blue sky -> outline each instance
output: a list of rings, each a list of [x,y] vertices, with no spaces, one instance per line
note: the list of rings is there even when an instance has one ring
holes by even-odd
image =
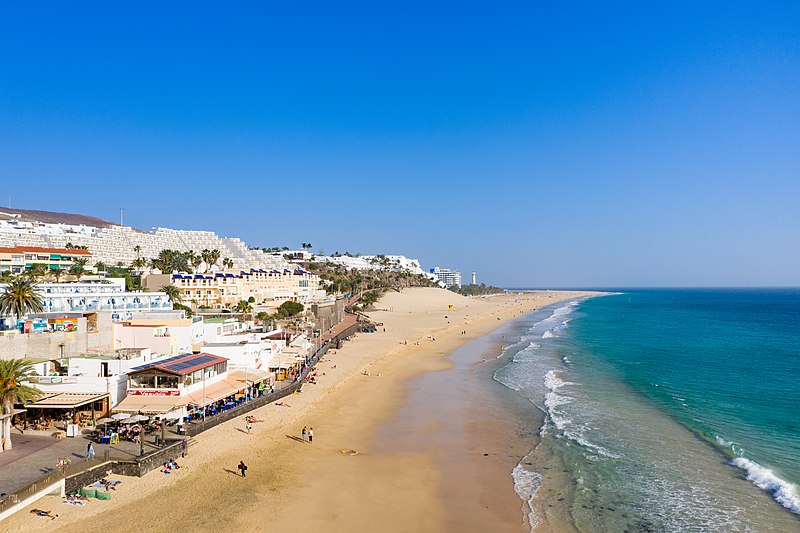
[[[213,230],[260,246],[312,244],[326,252],[403,253],[433,265],[478,272],[479,281],[507,286],[800,285],[800,4],[789,2],[641,4],[407,2],[397,3],[239,3],[235,9],[197,2],[181,6],[27,3],[0,7],[0,204],[23,208],[75,212],[116,220],[125,206],[125,223],[144,229],[156,226]]]

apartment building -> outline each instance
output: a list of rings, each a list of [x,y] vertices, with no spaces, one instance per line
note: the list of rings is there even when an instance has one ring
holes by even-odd
[[[305,304],[324,299],[326,295],[324,289],[320,289],[320,278],[315,274],[298,268],[278,270],[253,269],[236,271],[217,272],[208,274],[188,274],[184,273],[149,275],[143,276],[143,287],[156,290],[170,283],[181,290],[183,302],[193,307],[218,308],[236,304],[243,300],[249,301],[252,296],[255,305],[263,305],[269,307],[277,307],[285,301],[295,301]]]
[[[461,272],[449,269],[444,269],[437,266],[431,269],[430,268],[430,273],[436,277],[441,284],[448,288],[455,286],[457,287],[461,287]]]
[[[0,247],[0,272],[9,272],[18,274],[37,265],[43,265],[49,270],[68,270],[78,259],[85,259],[91,262],[93,257],[90,251],[81,249],[53,248],[34,246],[15,246],[13,247]]]

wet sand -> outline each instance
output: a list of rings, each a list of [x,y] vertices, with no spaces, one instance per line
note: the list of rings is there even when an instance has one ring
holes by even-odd
[[[527,443],[519,438],[519,423],[501,397],[503,388],[492,380],[492,375],[498,364],[496,360],[502,349],[500,333],[495,332],[466,344],[449,355],[452,366],[443,371],[429,373],[410,382],[406,401],[389,420],[380,425],[376,433],[375,449],[379,454],[397,451],[432,454],[440,472],[439,489],[445,513],[444,527],[448,531],[477,531],[516,532],[528,530],[524,521],[523,504],[514,491],[510,473],[522,455],[527,454]]]

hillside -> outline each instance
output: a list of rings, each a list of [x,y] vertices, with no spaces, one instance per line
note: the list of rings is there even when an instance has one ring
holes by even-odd
[[[83,225],[102,228],[110,227],[118,224],[109,222],[100,218],[77,214],[63,213],[38,210],[28,210],[0,207],[0,220],[7,220],[14,219],[29,222],[38,222],[56,224],[60,223],[71,225]]]

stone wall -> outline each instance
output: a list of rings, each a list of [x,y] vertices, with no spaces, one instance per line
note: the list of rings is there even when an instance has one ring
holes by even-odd
[[[66,493],[70,493],[92,484],[101,479],[106,478],[111,474],[113,470],[112,465],[115,463],[112,461],[106,461],[99,465],[67,477],[65,481],[65,489]]]
[[[77,322],[77,330],[73,332],[57,332],[24,334],[16,333],[11,334],[7,333],[0,335],[0,359],[26,358],[47,359],[51,360],[62,358],[62,345],[64,358],[81,356],[91,350],[111,350],[113,341],[113,330],[110,312],[99,312],[92,319],[92,327],[90,328],[86,317],[78,317]]]
[[[96,329],[92,328],[87,328],[87,348],[94,350],[113,350],[113,323],[111,318],[112,312],[108,311],[103,311],[96,314]]]
[[[116,461],[112,463],[112,471],[116,474],[134,477],[142,477],[147,473],[162,466],[167,461],[173,459],[175,460],[180,459],[182,451],[181,444],[182,440],[168,440],[169,445],[135,460],[127,461]]]
[[[338,299],[329,303],[315,304],[310,307],[315,319],[315,327],[319,329],[329,329],[338,324],[344,319],[345,309],[345,299]]]
[[[65,489],[67,493],[79,490],[113,474],[135,477],[141,477],[152,470],[159,468],[167,461],[171,459],[179,459],[182,451],[181,440],[170,440],[167,446],[144,456],[133,460],[103,460],[100,464],[86,468],[74,474],[66,476]],[[81,468],[82,464],[78,463],[76,467]]]
[[[0,359],[24,358],[51,359],[59,359],[62,355],[61,347],[63,343],[63,356],[68,357],[77,356],[87,351],[87,336],[85,319],[81,318],[79,322],[79,330],[74,332],[62,332],[18,334],[0,336]]]

